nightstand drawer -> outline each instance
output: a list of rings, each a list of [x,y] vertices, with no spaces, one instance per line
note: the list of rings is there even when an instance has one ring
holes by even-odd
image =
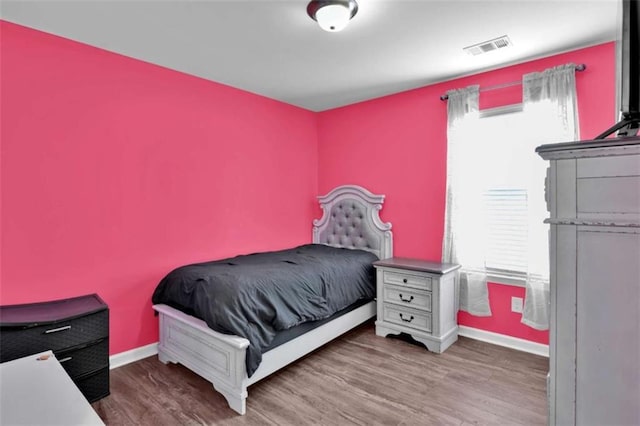
[[[410,327],[427,332],[432,332],[432,318],[430,313],[406,308],[396,305],[384,303],[383,320],[405,326],[406,327]]]
[[[383,274],[383,280],[385,284],[390,284],[411,287],[431,291],[432,287],[432,280],[430,276],[413,274],[408,273],[391,271],[385,270]]]
[[[422,309],[431,312],[432,306],[432,296],[431,292],[414,289],[409,289],[404,287],[388,285],[384,285],[384,292],[383,297],[385,302],[395,303],[417,309]]]

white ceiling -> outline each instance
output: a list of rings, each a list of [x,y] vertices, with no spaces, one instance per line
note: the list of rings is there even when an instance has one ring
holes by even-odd
[[[359,11],[346,29],[338,33],[325,33],[306,14],[306,0],[42,0],[1,0],[0,11],[2,19],[259,94],[314,111],[320,111],[544,56],[616,39],[619,0],[447,0],[359,0]],[[510,36],[513,47],[473,57],[463,52],[461,48],[503,35]]]

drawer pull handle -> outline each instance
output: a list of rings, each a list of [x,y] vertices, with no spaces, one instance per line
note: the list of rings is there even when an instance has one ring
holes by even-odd
[[[61,364],[68,361],[72,360],[72,357],[68,357],[58,360]]]
[[[399,297],[401,301],[409,303],[414,299],[414,296],[410,296],[408,299],[404,299],[402,294],[399,294]]]
[[[71,329],[71,325],[66,325],[68,326],[65,326],[53,329],[47,330],[43,333],[46,334],[47,334],[59,332]]]
[[[414,318],[414,317],[412,314],[409,319],[404,318],[402,313],[399,313],[400,319],[404,322],[411,322]]]
[[[407,277],[406,279],[405,277],[403,280],[403,283],[407,283],[408,281]]]

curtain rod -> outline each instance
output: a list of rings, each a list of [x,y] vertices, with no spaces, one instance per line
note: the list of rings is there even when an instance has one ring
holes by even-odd
[[[513,82],[505,83],[497,85],[490,86],[483,88],[480,89],[480,92],[488,91],[493,90],[519,85],[523,84],[522,83],[521,81],[515,81]],[[575,70],[580,72],[585,70],[587,65],[583,64],[578,64],[580,65],[576,65]],[[448,95],[445,94],[440,96],[440,100],[445,101],[448,99]]]

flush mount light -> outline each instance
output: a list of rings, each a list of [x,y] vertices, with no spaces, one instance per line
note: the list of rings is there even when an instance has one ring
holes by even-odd
[[[312,0],[307,7],[307,12],[310,17],[316,21],[323,30],[330,32],[335,32],[340,31],[346,27],[352,17],[354,17],[358,10],[358,6],[356,0]]]

